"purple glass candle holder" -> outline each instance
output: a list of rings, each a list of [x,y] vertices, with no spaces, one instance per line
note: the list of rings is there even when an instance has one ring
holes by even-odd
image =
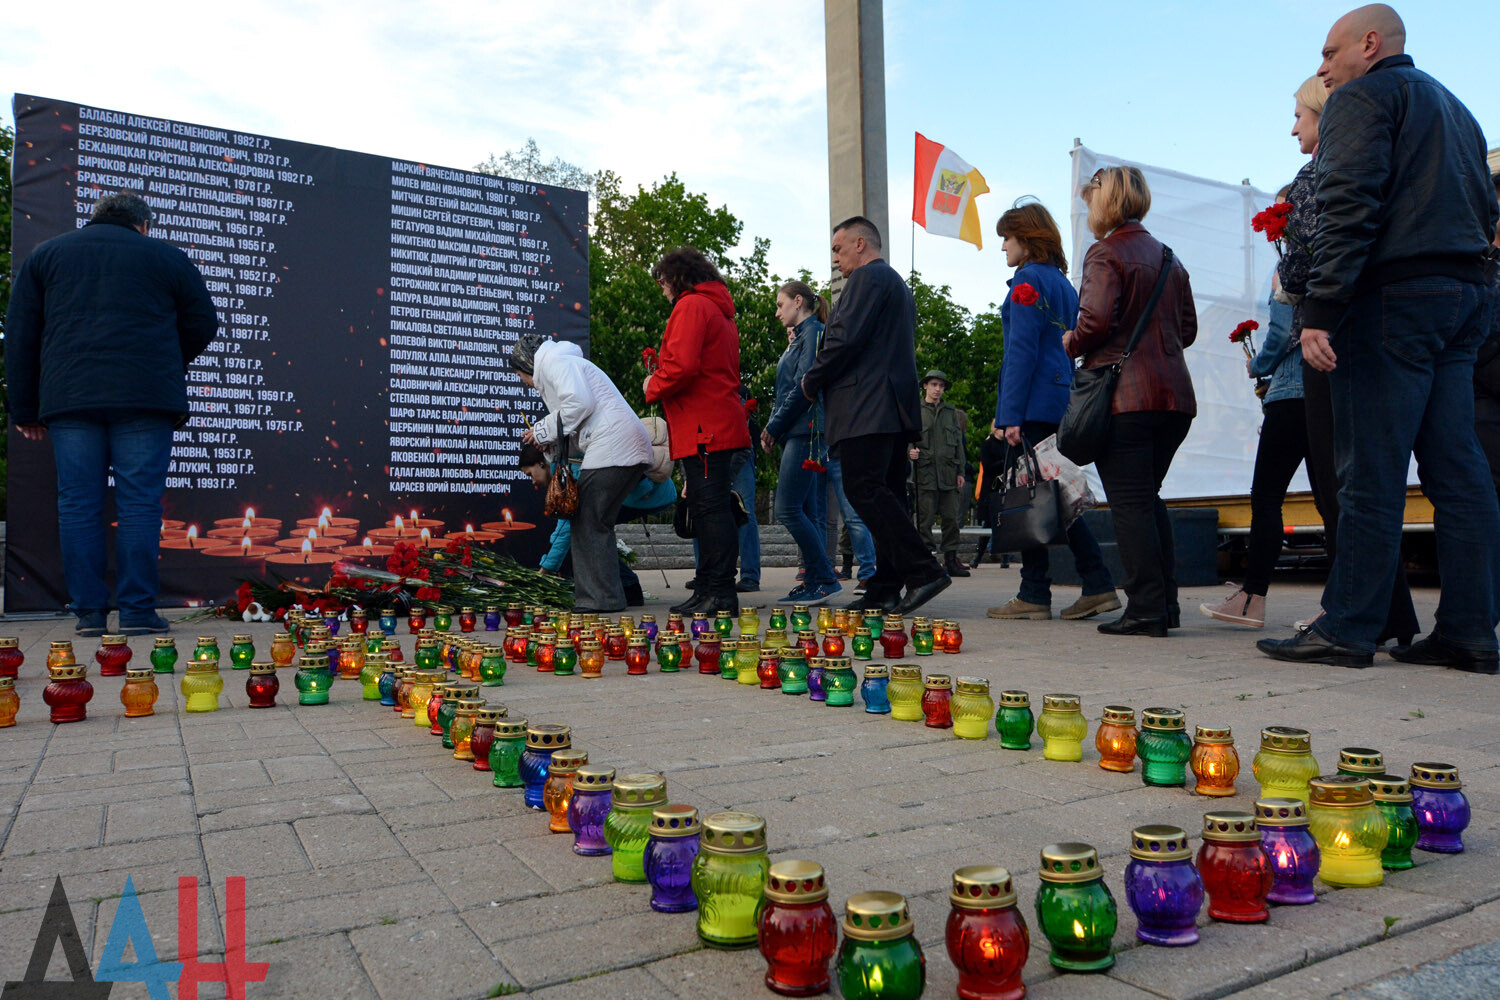
[[[1413,811],[1416,817],[1419,833],[1415,847],[1420,850],[1439,853],[1461,853],[1464,849],[1461,835],[1471,820],[1471,811],[1455,766],[1439,763],[1413,763],[1411,770],[1410,785]]]
[[[567,810],[569,828],[574,832],[574,852],[583,856],[607,855],[612,852],[604,836],[604,824],[612,806],[612,789],[616,774],[613,768],[589,765],[580,767],[574,776],[573,791]]]
[[[1200,940],[1196,920],[1204,901],[1204,888],[1200,875],[1192,863],[1187,834],[1179,828],[1159,825],[1137,827],[1132,833],[1129,863],[1124,878],[1127,901],[1138,920],[1137,937],[1146,943],[1164,946],[1185,946]]]
[[[341,626],[341,619],[336,615],[326,615],[323,619],[325,626],[329,628],[331,636],[337,637]]]
[[[696,808],[688,805],[671,804],[653,809],[649,837],[644,853],[644,871],[652,889],[650,905],[653,910],[670,913],[697,910],[698,903],[691,882],[693,864],[699,853],[701,826]]]
[[[810,700],[818,702],[825,702],[827,696],[823,684],[823,680],[825,669],[825,660],[821,657],[812,657],[810,661],[807,677],[807,687]]]
[[[1261,836],[1262,845],[1270,859],[1274,885],[1266,897],[1268,901],[1282,905],[1304,905],[1317,901],[1313,884],[1321,862],[1320,852],[1308,826],[1307,805],[1300,800],[1292,798],[1263,798],[1255,802],[1256,824]]]
[[[497,631],[500,629],[501,617],[501,612],[499,608],[491,606],[486,608],[484,615],[484,631]]]

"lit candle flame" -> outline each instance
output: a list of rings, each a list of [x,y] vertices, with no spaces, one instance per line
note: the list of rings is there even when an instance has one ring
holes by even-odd
[[[425,527],[421,529],[420,536],[424,549],[428,546],[430,540],[431,534],[429,529]]]
[[[472,535],[474,532],[474,526],[471,524],[465,524],[465,530],[466,534]]]
[[[399,536],[404,533],[404,523],[402,518],[399,514],[394,516],[394,527]]]
[[[367,535],[363,540],[362,545],[368,550],[373,550],[373,544],[372,539]]]
[[[251,549],[252,543],[250,538],[247,536],[242,539],[241,546],[241,555],[248,555]]]
[[[308,528],[307,537],[309,541],[304,543],[304,548],[311,548],[311,539],[316,539],[318,536],[318,532],[316,528]]]
[[[186,535],[188,541],[189,549],[193,548],[193,545],[198,536],[198,529],[196,525],[190,525],[187,530]]]
[[[326,507],[322,509],[320,516],[320,521],[327,520],[331,521],[333,514],[330,507]]]
[[[317,525],[318,529],[324,529],[330,526],[331,524],[330,516],[326,508],[319,518]]]
[[[415,509],[410,510],[410,519],[414,522],[418,521],[419,519],[418,511]]]
[[[305,564],[308,560],[313,548],[311,539],[304,539],[302,543],[301,550],[304,557],[304,562]]]
[[[250,516],[246,516],[243,520],[241,526],[247,533],[253,526],[253,520]]]
[[[246,519],[252,520],[256,517],[256,513],[253,507],[247,507],[245,513]]]
[[[1335,835],[1333,839],[1334,845],[1339,848],[1349,848],[1351,839],[1347,831],[1340,830]]]
[[[504,508],[502,511],[502,517],[507,523],[511,523],[514,519],[513,514],[509,508]]]

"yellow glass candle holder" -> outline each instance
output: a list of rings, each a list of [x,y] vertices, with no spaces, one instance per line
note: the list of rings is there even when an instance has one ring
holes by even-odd
[[[1073,694],[1056,693],[1043,695],[1043,707],[1035,729],[1043,741],[1043,757],[1048,760],[1077,762],[1082,760],[1082,742],[1088,732],[1088,724],[1082,714],[1080,696]]]
[[[1196,779],[1194,790],[1197,794],[1214,797],[1231,796],[1235,794],[1235,781],[1241,765],[1234,745],[1231,727],[1195,726],[1194,744],[1189,759],[1189,765]]]
[[[218,698],[223,689],[223,680],[219,672],[219,663],[218,659],[204,660],[195,660],[188,662],[186,672],[181,682],[181,692],[185,697],[184,710],[188,712],[211,712],[219,709]]]
[[[1309,802],[1309,781],[1319,775],[1319,768],[1310,750],[1311,737],[1309,731],[1291,727],[1273,726],[1262,730],[1260,748],[1252,761],[1252,771],[1261,788],[1260,798],[1282,797],[1299,799],[1305,804]]]
[[[925,718],[922,706],[922,699],[925,692],[925,688],[920,667],[912,664],[898,664],[891,665],[887,692],[891,707],[890,718],[901,721],[919,721]]]
[[[995,710],[994,702],[990,694],[988,679],[973,677],[959,677],[951,700],[950,707],[954,736],[963,739],[983,740],[988,737],[991,718]]]
[[[1133,772],[1138,734],[1134,708],[1120,705],[1109,705],[1104,707],[1099,727],[1096,733],[1095,745],[1100,755],[1099,766],[1103,769],[1126,773]]]
[[[1309,827],[1321,853],[1318,878],[1328,885],[1339,887],[1369,887],[1383,883],[1382,852],[1386,847],[1389,834],[1387,820],[1375,804],[1369,780],[1361,776],[1335,774],[1316,777],[1309,782]]]
[[[478,711],[486,705],[485,699],[475,698],[459,698],[453,721],[450,725],[449,734],[453,747],[453,759],[472,763],[475,759],[472,747],[472,735],[477,719]]]

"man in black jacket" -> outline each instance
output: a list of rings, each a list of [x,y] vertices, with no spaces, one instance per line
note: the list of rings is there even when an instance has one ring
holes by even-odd
[[[915,356],[915,304],[907,285],[883,259],[880,233],[868,219],[856,216],[834,227],[832,244],[833,262],[847,280],[825,330],[822,348],[801,381],[804,394],[811,400],[824,393],[826,440],[840,460],[846,496],[872,535],[876,550],[876,572],[866,583],[866,593],[850,608],[880,608],[905,614],[919,608],[951,582],[913,525],[903,500],[908,473],[907,444],[920,438],[921,425]]]
[[[201,275],[183,251],[146,235],[153,215],[145,199],[125,192],[100,199],[87,226],[43,243],[25,260],[16,276],[6,322],[5,346],[11,418],[27,441],[40,442],[50,431],[57,468],[59,527],[63,567],[80,636],[103,635],[110,606],[106,567],[104,506],[109,475],[113,472],[115,489],[117,597],[122,634],[167,632],[169,623],[156,613],[161,507],[174,430],[188,415],[185,366],[206,348],[218,331],[218,316]]]
[[[1483,135],[1472,115],[1450,92],[1404,55],[1405,27],[1393,9],[1376,3],[1345,14],[1328,33],[1319,74],[1333,91],[1322,114],[1316,168],[1317,233],[1312,271],[1302,309],[1302,348],[1308,364],[1330,374],[1336,456],[1341,473],[1339,546],[1323,597],[1323,615],[1294,640],[1258,642],[1262,651],[1281,659],[1365,666],[1371,662],[1398,566],[1410,457],[1417,457],[1425,493],[1436,509],[1437,554],[1443,589],[1435,630],[1420,642],[1391,651],[1398,660],[1490,673],[1497,672],[1495,581],[1500,558],[1500,511],[1474,431],[1473,369],[1477,348],[1484,337],[1484,257],[1500,213],[1486,167]]]

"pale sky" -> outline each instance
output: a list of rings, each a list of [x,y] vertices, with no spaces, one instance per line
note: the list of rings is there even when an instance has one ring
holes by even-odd
[[[631,186],[677,171],[689,188],[734,211],[751,235],[772,240],[771,264],[779,273],[828,273],[827,147],[822,4],[818,0],[513,2],[509,0],[156,2],[129,9],[96,0],[10,6],[0,61],[0,89],[462,168],[535,138],[546,156],[617,171]],[[885,1],[891,261],[904,272],[911,264],[910,220],[914,130],[951,147],[986,176],[992,193],[979,200],[985,248],[916,233],[916,263],[927,279],[950,284],[958,301],[976,310],[1003,297],[1006,272],[993,221],[1020,194],[1041,197],[1066,228],[1073,138],[1105,153],[1193,174],[1275,190],[1301,163],[1290,129],[1293,91],[1316,67],[1327,26],[1351,4],[1326,0],[1017,3]],[[1495,144],[1500,146],[1500,86],[1494,69],[1499,20],[1493,0],[1430,0],[1396,5],[1408,24],[1408,53],[1466,102]]]

